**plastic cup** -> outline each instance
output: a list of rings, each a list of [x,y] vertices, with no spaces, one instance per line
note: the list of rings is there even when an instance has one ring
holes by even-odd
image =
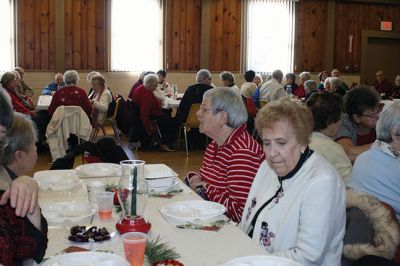
[[[96,203],[96,194],[100,192],[105,192],[106,188],[106,182],[104,181],[90,181],[88,182],[87,183],[87,189],[88,193],[89,203],[93,204]]]
[[[98,212],[99,218],[102,220],[107,220],[112,218],[113,203],[114,193],[115,192],[98,192],[97,194],[96,192],[96,197]]]
[[[131,266],[143,266],[145,249],[147,237],[147,235],[143,233],[137,232],[128,232],[130,233],[126,233],[121,236],[123,243],[125,255],[126,260],[130,263]]]

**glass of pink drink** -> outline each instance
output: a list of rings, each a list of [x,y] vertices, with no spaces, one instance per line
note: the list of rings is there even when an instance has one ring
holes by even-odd
[[[97,205],[99,218],[102,220],[108,220],[112,218],[113,202],[114,193],[112,192],[97,192],[96,195]]]
[[[126,260],[130,263],[131,266],[143,266],[145,249],[146,244],[147,236],[146,234],[138,232],[128,232],[130,233],[126,233],[121,236],[123,243]]]

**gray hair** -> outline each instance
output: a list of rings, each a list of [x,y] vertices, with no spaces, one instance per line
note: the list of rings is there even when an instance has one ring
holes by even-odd
[[[278,80],[278,81],[282,81],[283,77],[283,72],[280,70],[274,70],[272,73],[272,78],[274,78]]]
[[[15,72],[11,71],[7,71],[9,72],[6,72],[2,75],[1,80],[0,82],[3,87],[6,87],[10,81],[16,78],[16,76]]]
[[[304,82],[304,87],[307,93],[309,93],[313,91],[317,91],[318,86],[317,85],[316,81],[312,80],[308,80]]]
[[[211,78],[211,74],[209,70],[205,69],[202,69],[198,71],[196,75],[196,82],[200,83],[204,83],[204,80],[207,78]]]
[[[324,82],[324,87],[325,89],[325,84],[329,83],[329,85],[331,85],[331,81],[332,77],[327,77]]]
[[[391,104],[380,114],[380,115],[379,119],[377,123],[376,128],[377,139],[383,141],[387,143],[391,143],[393,141],[391,133],[392,133],[392,130],[395,130],[394,134],[397,136],[400,136],[400,102],[395,102]]]
[[[57,78],[61,77],[62,78],[63,78],[63,74],[61,73],[56,73],[54,79],[57,80]]]
[[[221,111],[225,111],[228,115],[228,119],[227,126],[231,128],[238,128],[247,122],[248,116],[247,111],[239,92],[236,89],[224,87],[218,87],[206,91],[203,96],[203,99],[211,99],[211,106],[213,109],[213,113],[214,115]]]
[[[337,88],[343,85],[343,81],[339,78],[335,77],[331,77],[330,80],[331,87],[333,85]]]
[[[234,84],[235,82],[234,76],[231,72],[227,71],[223,71],[220,75],[221,80],[226,80],[230,83],[228,84]]]
[[[1,155],[0,162],[3,165],[7,165],[11,163],[15,160],[15,153],[20,150],[27,151],[28,147],[33,143],[37,142],[37,134],[32,121],[23,115],[19,113],[14,112],[13,118],[13,122],[10,128],[7,132],[4,141],[5,146]]]
[[[76,85],[79,80],[79,75],[77,71],[75,70],[67,70],[64,74],[64,82],[67,84],[72,84]]]
[[[91,82],[91,78],[95,75],[100,75],[100,72],[95,71],[91,71],[93,72],[88,73],[87,78],[87,80],[90,84]]]
[[[301,72],[299,75],[300,79],[306,80],[310,80],[311,76],[310,72]]]
[[[156,74],[148,74],[144,76],[144,86],[147,87],[151,86],[152,85],[157,85],[159,81],[158,75]]]

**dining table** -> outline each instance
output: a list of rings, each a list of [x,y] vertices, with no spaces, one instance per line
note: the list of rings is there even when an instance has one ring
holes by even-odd
[[[50,105],[52,100],[52,96],[50,95],[40,95],[38,98],[38,102],[36,106],[36,109],[39,110],[48,110],[48,109]]]
[[[198,228],[179,228],[160,213],[160,209],[169,204],[176,202],[203,200],[177,176],[176,185],[180,188],[178,193],[170,197],[149,196],[143,215],[151,224],[151,228],[148,233],[148,238],[153,239],[160,237],[161,242],[167,243],[181,256],[177,260],[185,265],[205,265],[209,266],[220,265],[238,257],[258,255],[266,255],[265,250],[238,228],[236,223],[228,222],[216,231],[202,230]],[[111,240],[104,241],[100,244],[92,243],[78,244],[68,240],[69,228],[76,225],[67,220],[61,224],[49,224],[48,231],[48,245],[44,259],[50,258],[71,246],[81,246],[89,250],[111,252],[124,258],[123,244],[115,225],[120,218],[120,214],[114,209],[111,220],[101,220],[96,213],[90,220],[90,224],[106,228],[116,233]],[[110,188],[119,184],[120,174],[105,173],[103,177],[101,171],[96,172],[92,177],[90,173],[82,175],[76,170],[47,170],[45,175],[76,175],[80,180],[79,184],[71,189],[63,191],[48,189],[39,189],[39,205],[60,202],[83,202],[88,203],[87,183],[94,181],[104,181]],[[147,174],[152,175],[161,175],[175,172],[165,164],[146,164]]]

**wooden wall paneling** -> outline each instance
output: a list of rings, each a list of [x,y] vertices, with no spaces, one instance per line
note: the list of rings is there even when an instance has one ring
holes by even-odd
[[[165,38],[164,42],[166,47],[165,48],[165,64],[166,62],[165,69],[168,70],[173,69],[173,63],[172,59],[173,55],[172,43],[173,29],[172,25],[173,19],[173,0],[165,0],[164,5],[165,9],[164,10],[165,23],[166,27],[164,28],[165,32],[164,36]]]
[[[399,32],[400,30],[399,23],[400,25],[400,6],[392,4],[367,3],[336,1],[335,41],[334,66],[338,68],[343,72],[354,73],[359,73],[361,68],[361,30],[379,30],[381,20],[389,20],[393,22],[393,32]],[[349,35],[353,35],[352,46],[352,53],[349,52]]]
[[[17,41],[17,64],[21,66],[25,66],[26,68],[26,57],[27,55],[25,50],[26,44],[26,40],[25,25],[26,23],[24,19],[21,19],[25,17],[25,8],[24,8],[27,4],[25,5],[18,5],[17,12]],[[19,4],[19,2],[16,3]]]
[[[193,34],[192,39],[193,37],[193,48],[191,52],[192,62],[193,62],[191,66],[189,66],[187,70],[192,70],[196,71],[200,69],[200,64],[201,42],[201,24],[202,8],[201,10],[202,5],[202,1],[200,0],[194,0],[192,6],[193,6],[193,10],[194,16],[193,15],[190,23]]]
[[[95,8],[96,10],[96,14],[95,25],[94,29],[95,39],[95,45],[91,49],[95,50],[94,58],[90,58],[89,62],[93,61],[93,65],[89,65],[89,69],[104,70],[105,68],[105,47],[106,43],[105,36],[105,22],[106,24],[105,15],[105,0],[96,0]],[[92,56],[91,52],[89,56]]]
[[[82,62],[81,51],[82,41],[81,43],[82,37],[82,30],[81,32],[82,24],[82,15],[81,11],[82,9],[81,0],[73,0],[73,11],[73,47],[73,69],[77,69],[78,70],[82,69]]]
[[[40,53],[41,55],[40,46],[40,40],[41,34],[40,29],[41,31],[40,22],[40,2],[34,0],[33,5],[33,21],[34,25],[33,30],[33,49],[34,53],[33,60],[33,69],[40,69],[41,64],[40,60],[41,58]]]
[[[40,69],[44,70],[48,70],[49,68],[49,50],[47,49],[49,46],[49,0],[43,1],[44,0],[40,1],[40,55]]]
[[[80,49],[81,61],[80,68],[78,69],[88,69],[88,53],[89,49],[88,42],[89,27],[88,19],[90,15],[89,13],[88,6],[90,2],[95,1],[93,0],[87,0],[81,2],[81,26],[80,24],[81,32],[81,45]]]
[[[193,70],[193,48],[194,50],[193,41],[193,23],[192,23],[194,15],[194,11],[195,7],[193,3],[187,2],[186,7],[187,12],[186,13],[185,23],[186,25],[185,29],[186,41],[185,46],[186,44],[186,52],[185,50],[186,58],[186,64],[185,69],[188,70]]]
[[[24,68],[30,70],[34,69],[34,40],[33,36],[34,36],[33,6],[33,2],[32,0],[28,0],[27,4],[25,5],[20,5],[25,7],[25,17],[20,19],[26,19],[27,21],[25,25],[25,45],[24,49],[25,55],[25,63]],[[28,20],[30,18],[33,20]]]
[[[65,3],[65,69],[72,69],[73,67],[73,17],[72,0],[66,0]]]
[[[187,38],[186,40],[187,34],[186,36],[187,20],[187,4],[191,4],[186,1],[182,1],[180,4],[180,8],[179,10],[180,16],[179,33],[180,31],[179,38],[179,49],[180,59],[179,61],[180,69],[186,69],[186,56],[187,58],[186,51],[186,44]]]
[[[180,51],[179,47],[180,41],[180,34],[181,34],[179,30],[180,21],[181,17],[180,18],[181,13],[179,12],[181,3],[185,1],[181,0],[174,0],[174,2],[172,6],[173,20],[172,26],[173,28],[172,46],[173,52],[172,56],[173,60],[173,69],[176,70],[183,70],[180,64]]]
[[[210,41],[209,64],[209,69],[213,71],[220,71],[225,70],[234,71],[238,71],[240,67],[240,31],[241,27],[240,22],[240,17],[241,7],[240,0],[216,0],[210,2]]]
[[[296,4],[295,35],[295,49],[294,58],[295,72],[307,71],[318,72],[325,68],[325,45],[326,23],[326,19],[327,1],[310,0],[308,1],[301,1]]]
[[[48,54],[49,56],[48,60],[49,64],[49,70],[55,70],[56,66],[55,63],[55,58],[56,54],[55,49],[55,11],[56,13],[55,5],[55,1],[53,0],[49,0],[49,15],[48,17],[49,21],[48,28],[49,34],[48,32],[49,39],[49,43],[48,45],[49,49]]]

